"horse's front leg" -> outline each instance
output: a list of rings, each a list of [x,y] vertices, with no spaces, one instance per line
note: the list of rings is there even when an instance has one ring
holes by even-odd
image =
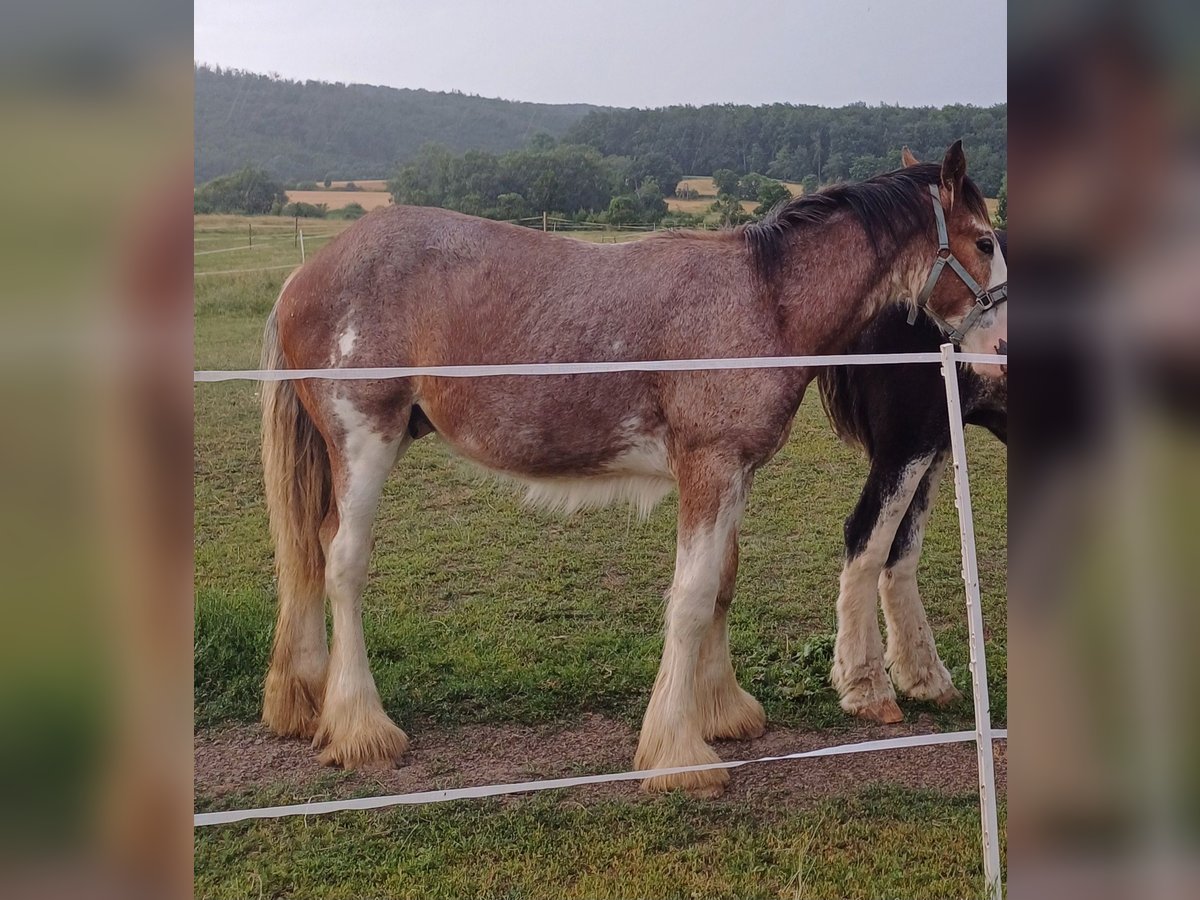
[[[759,737],[764,733],[766,722],[764,710],[759,702],[739,685],[735,674],[729,649],[728,614],[734,595],[738,563],[737,532],[727,543],[713,619],[700,648],[698,697],[703,711],[705,739],[746,739]]]
[[[736,572],[736,538],[752,476],[742,462],[707,454],[675,462],[680,494],[676,568],[666,607],[664,651],[651,698],[644,717],[635,763],[639,769],[697,765],[720,761],[704,737],[727,729],[714,719],[713,690],[729,691],[731,701],[746,706],[728,663],[728,651],[724,636],[724,609],[716,620],[724,579],[729,581],[725,605],[732,596],[732,580]],[[648,778],[642,785],[646,791],[662,791],[679,788],[700,796],[719,797],[728,781],[728,770],[717,769]],[[738,730],[759,731],[757,720],[752,727]]]
[[[837,606],[838,628],[831,679],[839,694],[842,708],[850,713],[879,722],[894,723],[904,719],[885,667],[884,650],[878,623],[877,586],[898,528],[933,457],[928,456],[896,463],[873,460],[869,477],[855,509],[845,523],[846,558],[841,576]]]
[[[949,455],[943,450],[934,459],[921,481],[893,541],[886,566],[880,575],[878,584],[887,630],[886,663],[895,687],[909,697],[944,705],[962,698],[938,654],[934,638],[918,591],[917,576],[925,529]]]

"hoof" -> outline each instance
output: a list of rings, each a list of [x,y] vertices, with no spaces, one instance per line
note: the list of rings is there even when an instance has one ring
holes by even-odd
[[[963,694],[956,688],[952,686],[933,698],[933,702],[940,707],[945,707],[957,703],[963,699]]]
[[[376,768],[393,768],[408,749],[408,736],[390,720],[383,712],[379,711],[348,724],[327,723],[323,718],[313,740],[313,748],[320,751],[319,760],[323,765],[341,767],[347,769]]]
[[[948,672],[939,663],[937,669],[927,669],[923,677],[910,678],[893,668],[892,677],[897,689],[912,699],[933,703],[939,706],[947,706],[962,699],[962,694],[954,685]]]
[[[893,724],[903,721],[904,716],[896,701],[892,684],[882,666],[866,668],[855,673],[859,677],[847,677],[845,669],[835,661],[830,679],[840,695],[840,706],[845,712],[858,717],[885,724]]]
[[[738,694],[732,702],[721,705],[707,715],[703,735],[706,740],[722,739],[731,740],[747,740],[760,737],[766,732],[766,717],[762,706],[751,694],[739,688]]]
[[[694,797],[705,799],[716,799],[724,793],[729,780],[729,772],[724,768],[703,771],[680,773],[647,779],[642,782],[641,789],[647,793],[664,793],[676,790],[683,791]]]
[[[668,743],[657,741],[644,730],[639,747],[634,759],[634,767],[638,770],[665,769],[686,766],[714,764],[720,762],[720,758],[710,746],[701,740],[675,741]],[[724,791],[729,779],[729,769],[709,769],[700,771],[678,773],[647,778],[642,783],[642,790],[648,793],[662,793],[681,789],[695,797],[712,798],[719,797]]]
[[[321,710],[321,699],[324,689],[323,685],[311,685],[295,675],[282,676],[269,671],[264,686],[262,721],[274,733],[282,737],[313,738],[317,731]]]
[[[862,708],[856,713],[859,717],[882,724],[895,724],[904,721],[904,715],[895,700],[890,698],[877,701]]]

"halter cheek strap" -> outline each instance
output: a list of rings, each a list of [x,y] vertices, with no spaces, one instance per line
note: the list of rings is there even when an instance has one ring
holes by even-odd
[[[966,334],[978,321],[984,313],[1007,300],[1007,282],[989,289],[980,286],[950,250],[946,220],[937,185],[928,185],[932,196],[939,246],[935,262],[925,283],[908,315],[908,325],[914,324],[919,310],[923,311],[935,324],[946,338],[958,347],[965,338]],[[941,275],[947,266],[961,279],[976,298],[976,302],[956,328],[927,305]]]

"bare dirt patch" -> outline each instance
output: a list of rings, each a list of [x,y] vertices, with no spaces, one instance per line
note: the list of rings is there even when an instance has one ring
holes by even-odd
[[[625,724],[599,716],[589,716],[573,727],[493,725],[414,733],[412,746],[401,767],[344,773],[321,766],[305,741],[278,739],[259,725],[239,725],[195,734],[195,795],[219,801],[223,796],[264,789],[281,790],[299,799],[341,797],[364,793],[391,794],[629,770],[638,738],[635,731]],[[734,770],[723,802],[787,803],[792,806],[857,792],[868,786],[893,785],[952,794],[973,791],[977,784],[975,746],[965,743],[751,765]],[[862,725],[834,732],[798,729],[774,729],[755,741],[716,743],[717,752],[726,760],[781,755],[833,745],[930,732],[930,723],[919,721],[892,726]],[[620,798],[631,802],[646,798],[632,781],[572,788],[569,797],[578,802]],[[1006,744],[996,742],[997,782],[1001,792],[1006,788]]]

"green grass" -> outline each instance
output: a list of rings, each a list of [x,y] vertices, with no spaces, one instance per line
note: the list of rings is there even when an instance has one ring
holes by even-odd
[[[674,550],[674,502],[668,501],[643,523],[623,508],[588,512],[566,520],[524,508],[509,491],[465,469],[435,438],[416,442],[386,486],[364,607],[369,653],[385,708],[408,731],[473,722],[571,722],[592,711],[638,722],[661,652],[660,622],[663,592],[670,582]],[[931,897],[941,880],[908,884],[907,853],[928,878],[951,878],[957,894],[971,893],[978,864],[977,804],[971,797],[895,801],[878,820],[870,796],[832,805],[822,814],[838,828],[814,827],[816,813],[777,811],[768,823],[754,808],[706,808],[675,800],[627,808],[618,804],[585,814],[538,800],[501,807],[485,805],[198,832],[196,893],[214,896],[258,895],[250,871],[272,886],[263,895],[407,896],[406,879],[432,872],[445,896],[560,896],[569,882],[578,896],[678,896],[710,883],[703,895],[788,896],[798,844],[826,869],[812,876],[836,895],[892,894]],[[741,568],[731,621],[733,655],[741,680],[764,703],[771,723],[828,728],[832,744],[846,722],[827,681],[844,521],[867,471],[863,458],[835,441],[810,391],[784,450],[758,476],[741,535]],[[253,384],[197,385],[195,392],[195,708],[198,727],[257,718],[275,597],[258,459],[258,415]],[[1006,454],[990,436],[973,429],[968,435],[993,710],[998,723],[1006,716]],[[256,366],[262,325],[288,271],[196,278],[196,367]],[[952,486],[947,482],[930,523],[919,583],[939,647],[960,688],[969,695],[967,636]],[[907,715],[931,711],[943,728],[970,727],[970,701],[943,712],[902,700]],[[258,266],[285,263],[294,248],[287,239],[253,257]],[[242,267],[232,253],[198,257],[198,271]],[[499,882],[471,862],[473,854],[495,854]],[[954,822],[954,844],[943,827],[918,828],[924,814]],[[585,858],[595,870],[577,879],[555,880]],[[507,852],[494,843],[506,835],[522,835]],[[245,225],[232,222],[227,236],[244,235]],[[858,869],[876,880],[854,880]]]
[[[583,806],[571,803],[569,793],[544,794],[514,804],[492,801],[233,825],[197,831],[194,890],[197,897],[446,898],[735,898],[935,898],[982,896],[977,803],[973,795],[949,798],[922,792],[878,788],[797,810],[706,803],[675,795],[637,804],[606,802]],[[270,794],[251,799],[270,803]]]

